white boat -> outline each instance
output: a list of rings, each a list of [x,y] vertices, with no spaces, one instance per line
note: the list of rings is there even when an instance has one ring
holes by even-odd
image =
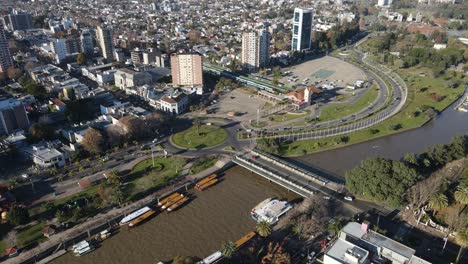
[[[94,249],[95,248],[91,246],[87,246],[87,247],[82,248],[76,252],[75,251],[75,256],[82,256],[89,253],[90,251],[91,253]]]
[[[198,264],[208,264],[215,263],[223,257],[223,255],[219,250],[211,255],[203,259],[202,261],[198,262]]]
[[[151,210],[148,206],[146,206],[128,215],[121,220],[119,224],[122,225],[128,224],[131,221],[136,218],[137,218],[142,215]]]
[[[265,221],[272,225],[278,222],[279,218],[294,207],[286,201],[281,201],[277,199],[267,199],[252,209],[251,215],[254,220],[258,222]]]
[[[88,241],[84,240],[78,243],[73,246],[72,247],[73,252],[77,253],[79,251],[84,248],[89,247],[89,245],[90,245]]]

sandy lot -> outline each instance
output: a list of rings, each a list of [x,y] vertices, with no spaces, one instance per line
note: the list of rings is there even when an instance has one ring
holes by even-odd
[[[353,65],[336,58],[330,56],[326,56],[321,58],[305,62],[299,65],[283,69],[283,72],[290,71],[300,79],[295,83],[288,82],[288,77],[283,77],[282,82],[290,84],[300,84],[306,78],[310,78],[309,85],[316,81],[320,81],[324,82],[326,80],[335,82],[339,86],[343,87],[349,84],[354,84],[356,80],[366,80],[365,73],[358,68]],[[315,78],[311,76],[315,73],[321,71],[319,70],[331,71],[335,72],[329,76],[322,78]]]
[[[234,118],[242,122],[247,122],[250,120],[256,120],[257,116],[257,109],[261,108],[265,105],[265,101],[259,99],[256,95],[252,95],[247,92],[240,89],[236,89],[221,98],[218,103],[209,108],[215,111],[214,115],[218,116],[221,115],[227,116],[228,113],[232,111],[237,112],[239,115]]]

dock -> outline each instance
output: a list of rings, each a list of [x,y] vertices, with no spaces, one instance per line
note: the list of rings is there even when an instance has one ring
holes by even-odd
[[[43,260],[38,261],[37,264],[45,264],[50,262],[63,255],[67,253],[68,252],[64,249],[62,249],[47,257],[42,259]]]

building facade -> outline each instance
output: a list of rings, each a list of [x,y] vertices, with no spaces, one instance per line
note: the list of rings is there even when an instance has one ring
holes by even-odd
[[[259,38],[257,32],[244,32],[242,38],[242,56],[241,58],[242,66],[246,71],[251,72],[256,72],[260,66],[259,53]]]
[[[19,30],[26,30],[34,28],[32,17],[29,13],[19,12],[15,10],[12,13],[7,16],[7,18],[9,25],[10,30],[14,31]]]
[[[56,63],[60,63],[64,61],[66,59],[67,55],[67,44],[65,39],[53,39],[51,42],[52,51],[54,54],[54,58]]]
[[[81,52],[85,53],[87,55],[92,55],[94,52],[94,47],[93,38],[92,34],[88,31],[83,31],[80,36],[80,38]]]
[[[9,49],[8,40],[7,40],[5,32],[4,27],[1,21],[0,22],[0,73],[5,72],[6,72],[9,67],[13,66],[13,60]]]
[[[131,88],[136,86],[140,86],[153,83],[152,82],[152,75],[146,72],[137,72],[127,69],[120,69],[116,71],[114,75],[115,85],[121,89]]]
[[[292,44],[292,50],[299,51],[310,50],[312,46],[313,19],[314,13],[314,9],[310,8],[295,8],[294,13],[293,21]]]
[[[172,82],[174,87],[181,87],[185,89],[196,89],[197,94],[203,94],[203,68],[202,59],[200,55],[196,54],[173,54],[171,57],[171,64]]]
[[[20,130],[24,130],[29,128],[30,123],[24,106],[22,102],[17,100],[18,99],[10,98],[0,97],[0,135],[8,135]]]
[[[114,52],[113,36],[112,29],[108,28],[102,28],[100,25],[97,29],[97,36],[100,48],[101,48],[102,55],[106,60],[111,61],[113,60],[113,50]]]
[[[264,27],[260,30],[259,35],[260,39],[259,40],[259,61],[260,67],[264,67],[268,66],[270,60],[270,56],[269,51],[271,35],[270,34],[268,25],[264,25]]]

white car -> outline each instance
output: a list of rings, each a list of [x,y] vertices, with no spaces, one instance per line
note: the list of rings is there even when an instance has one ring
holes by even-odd
[[[344,199],[348,201],[352,201],[355,199],[351,196],[345,196]]]

